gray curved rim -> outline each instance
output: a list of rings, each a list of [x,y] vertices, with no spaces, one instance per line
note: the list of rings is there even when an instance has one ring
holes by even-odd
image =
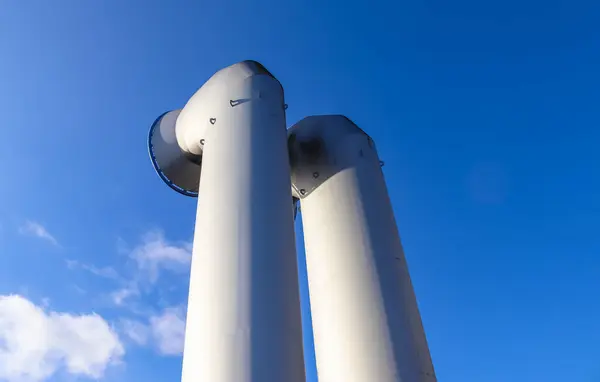
[[[166,184],[172,189],[181,194],[186,196],[193,197],[198,197],[198,192],[189,190],[178,186],[169,179],[164,173],[159,166],[155,156],[153,147],[152,142],[152,138],[156,128],[161,120],[169,111],[160,115],[153,123],[150,128],[148,136],[148,149],[150,158],[153,166],[156,172],[163,181]]]

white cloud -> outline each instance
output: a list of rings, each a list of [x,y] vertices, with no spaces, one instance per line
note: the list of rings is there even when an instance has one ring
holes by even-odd
[[[172,307],[164,310],[161,314],[150,318],[150,324],[153,337],[157,344],[159,352],[165,355],[181,355],[183,351],[185,328],[184,309],[181,307]]]
[[[41,239],[48,241],[54,245],[58,246],[58,241],[48,231],[44,226],[37,222],[31,221],[26,221],[24,225],[20,227],[19,232],[25,235],[32,235]]]
[[[168,269],[174,271],[184,271],[189,270],[189,266],[191,259],[191,243],[186,242],[180,243],[171,243],[166,241],[162,232],[156,230],[145,234],[142,238],[142,243],[131,251],[130,256],[136,263],[139,269],[146,272],[151,282],[156,282],[161,269]]]
[[[36,382],[45,380],[61,369],[71,374],[96,378],[102,377],[107,366],[119,362],[125,352],[118,336],[103,318],[95,314],[77,315],[47,311],[18,295],[0,296],[0,380],[10,382]]]

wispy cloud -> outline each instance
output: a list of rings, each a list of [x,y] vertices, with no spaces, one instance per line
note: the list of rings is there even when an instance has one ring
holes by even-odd
[[[79,269],[87,271],[97,276],[101,277],[115,280],[119,279],[119,275],[115,269],[111,267],[97,267],[93,265],[82,263],[76,260],[66,260],[67,267],[72,270]]]
[[[162,231],[155,230],[145,234],[142,238],[142,242],[130,252],[130,256],[136,263],[140,271],[145,272],[151,282],[155,282],[158,278],[161,270],[165,269],[173,271],[184,271],[188,270],[191,259],[191,252],[192,246],[190,242],[173,243],[166,240]]]
[[[0,297],[0,360],[0,380],[11,382],[39,382],[47,380],[60,371],[75,375],[100,379],[109,365],[120,362],[125,351],[117,334],[102,317],[95,314],[79,315],[48,311],[19,295],[5,295]]]
[[[129,302],[132,297],[140,297],[145,293],[150,293],[155,289],[162,273],[167,272],[181,274],[189,271],[192,247],[191,242],[176,242],[168,241],[161,230],[153,230],[143,235],[139,243],[132,248],[127,246],[123,241],[119,241],[119,250],[124,253],[134,266],[130,274],[120,280],[120,287],[111,293],[111,299],[115,305],[122,306]],[[111,273],[105,269],[95,269],[96,272],[107,275]]]
[[[160,354],[168,356],[177,356],[183,353],[185,329],[185,309],[181,306],[168,307],[159,313],[151,316],[147,323],[139,321],[125,319],[121,321],[121,330],[125,336],[138,345],[152,345]]]
[[[81,295],[83,295],[87,294],[87,290],[86,290],[78,285],[74,284],[71,286],[74,291]]]
[[[122,319],[120,323],[121,331],[131,340],[138,345],[146,345],[148,342],[151,334],[151,330],[149,326],[139,321],[132,320],[128,319]]]
[[[183,351],[185,328],[185,307],[181,301],[184,297],[173,291],[173,280],[179,279],[183,285],[185,277],[179,277],[189,272],[192,253],[192,243],[185,241],[179,242],[168,240],[161,230],[153,230],[141,236],[137,244],[130,246],[123,240],[118,241],[118,249],[124,256],[125,261],[120,265],[100,267],[72,259],[66,261],[67,267],[73,270],[85,271],[114,283],[114,289],[107,296],[112,304],[122,316],[116,321],[118,330],[122,337],[132,344],[151,347],[158,353],[165,356],[180,356]]]
[[[161,314],[150,318],[150,325],[152,329],[152,333],[161,354],[166,355],[179,355],[183,352],[185,329],[184,309],[181,307],[172,307],[164,310]]]
[[[41,224],[37,222],[28,220],[20,227],[19,232],[24,235],[34,236],[47,241],[51,243],[56,246],[60,245],[53,235],[49,233],[49,231]]]
[[[140,294],[140,290],[136,281],[129,283],[121,288],[114,291],[110,294],[111,299],[115,305],[120,306],[124,304],[126,300],[132,297],[139,296]]]

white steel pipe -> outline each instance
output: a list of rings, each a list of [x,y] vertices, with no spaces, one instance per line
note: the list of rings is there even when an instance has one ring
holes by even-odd
[[[182,382],[304,382],[305,378],[296,255],[294,241],[292,200],[288,159],[283,91],[278,81],[256,63],[244,62],[220,71],[190,99],[178,119],[177,138],[184,151],[202,156],[187,316],[182,376]]]
[[[316,116],[303,119],[290,130],[290,145],[292,166],[293,186],[301,204],[316,357],[319,382],[432,382],[436,379],[414,293],[377,153],[372,140],[349,120],[342,116]]]

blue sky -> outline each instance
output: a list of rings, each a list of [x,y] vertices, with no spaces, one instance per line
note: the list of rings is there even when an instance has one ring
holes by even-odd
[[[196,201],[169,190],[154,173],[147,154],[146,137],[149,126],[160,113],[181,107],[192,93],[218,69],[244,59],[259,59],[282,83],[286,92],[289,125],[310,114],[338,113],[346,114],[373,137],[379,149],[439,380],[445,382],[600,381],[600,110],[598,106],[600,82],[600,3],[592,1],[513,1],[320,2],[230,1],[32,1],[4,0],[0,5],[0,113],[2,117],[0,148],[3,182],[0,191],[0,379],[10,382],[77,381],[93,377],[108,381],[178,381],[181,366],[180,349],[187,287],[186,278]],[[308,381],[316,381],[310,337],[306,330]],[[301,277],[305,309],[306,287]]]

